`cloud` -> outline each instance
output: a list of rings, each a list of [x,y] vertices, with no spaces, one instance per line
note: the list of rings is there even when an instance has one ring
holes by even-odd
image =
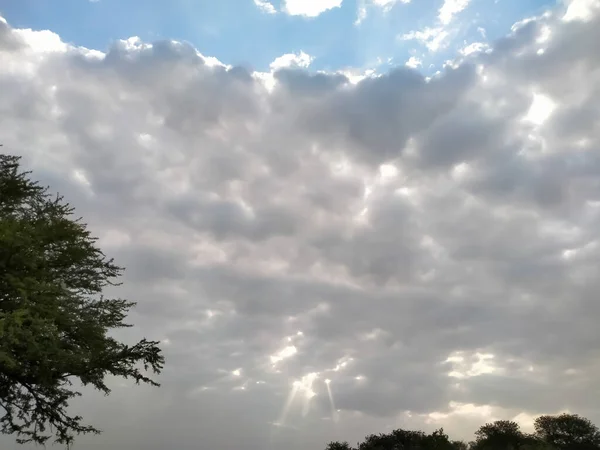
[[[341,7],[343,0],[284,0],[283,10],[288,14],[294,16],[316,17],[327,11]]]
[[[416,69],[422,65],[422,63],[421,59],[414,56],[411,56],[406,62],[405,64],[406,66],[411,68]]]
[[[429,79],[406,66],[356,81],[343,74],[308,71],[308,54],[287,55],[266,74],[223,65],[187,44],[169,41],[119,40],[103,52],[74,47],[53,33],[14,29],[0,20],[0,133],[4,150],[23,155],[23,163],[44,183],[63,193],[87,222],[105,250],[127,269],[122,285],[113,293],[139,302],[124,339],[146,336],[163,340],[168,363],[160,390],[132,389],[115,381],[113,397],[87,395],[73,406],[107,432],[100,438],[84,437],[78,445],[84,450],[104,446],[129,449],[198,448],[200,435],[203,447],[263,449],[269,447],[318,448],[330,439],[354,439],[395,426],[431,429],[441,425],[455,437],[467,437],[486,419],[516,417],[526,421],[537,414],[568,409],[600,422],[594,390],[600,372],[597,331],[600,198],[599,120],[600,16],[596,10],[578,20],[563,20],[565,8],[520,24],[484,52],[474,52]]]
[[[490,46],[486,43],[480,42],[474,42],[472,43],[467,45],[461,49],[460,48],[459,53],[465,56],[468,56],[479,52],[486,51],[489,47]]]
[[[454,16],[462,11],[467,8],[471,0],[444,0],[443,4],[439,10],[438,19],[442,25],[448,25],[452,20]]]
[[[407,4],[411,2],[411,0],[372,0],[372,4],[376,6],[378,6],[384,9],[384,10],[388,10],[392,8],[395,4],[399,2],[400,3]]]
[[[450,35],[449,31],[441,27],[427,27],[418,31],[412,31],[401,36],[401,40],[416,40],[421,42],[426,48],[432,52],[435,52],[442,48],[444,48],[448,45],[447,39]]]
[[[452,36],[456,33],[456,29],[451,26],[455,16],[462,11],[467,8],[471,0],[445,0],[440,8],[437,19],[437,23],[433,26],[429,26],[419,30],[413,30],[398,37],[402,40],[415,40],[419,41],[431,52],[436,52],[447,47]]]
[[[295,67],[300,68],[307,68],[314,58],[302,51],[298,53],[288,53],[276,58],[270,65],[270,69],[274,72],[283,68]]]
[[[358,3],[357,18],[354,25],[359,25],[367,17],[368,13],[368,9],[373,7],[377,8],[387,14],[397,3],[406,4],[411,3],[411,0],[360,0]]]
[[[277,11],[273,5],[269,1],[265,0],[254,0],[255,5],[263,12],[269,14],[275,14]]]
[[[564,16],[563,15],[563,20],[567,21],[578,20],[587,21],[594,17],[600,7],[600,2],[597,0],[571,0],[567,2],[568,6]]]

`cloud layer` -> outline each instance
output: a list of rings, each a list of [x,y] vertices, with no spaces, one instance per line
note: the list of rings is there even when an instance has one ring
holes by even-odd
[[[272,73],[254,73],[242,67],[226,67],[184,43],[165,41],[148,44],[134,38],[114,43],[106,53],[70,46],[51,33],[15,29],[0,20],[0,136],[4,149],[24,156],[24,163],[45,183],[64,194],[90,225],[106,252],[128,268],[120,294],[138,302],[132,332],[163,340],[168,364],[160,390],[131,389],[116,382],[112,398],[85,397],[76,407],[107,432],[100,438],[82,438],[81,449],[244,448],[320,448],[330,438],[357,439],[365,434],[399,426],[428,428],[440,425],[458,437],[466,437],[485,419],[517,417],[526,424],[531,415],[568,409],[600,422],[598,406],[599,291],[600,145],[600,15],[592,2],[577,2],[565,16],[566,7],[516,25],[512,33],[483,52],[472,52],[429,80],[407,66],[357,82],[343,73],[313,73],[302,64],[274,64]]]

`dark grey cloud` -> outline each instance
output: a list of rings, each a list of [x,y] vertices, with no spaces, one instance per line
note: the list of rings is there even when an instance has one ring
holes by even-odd
[[[600,61],[595,45],[600,19],[596,12],[585,20],[564,21],[559,9],[518,26],[488,52],[470,56],[429,79],[406,67],[354,83],[345,75],[286,68],[267,75],[217,64],[186,43],[118,41],[104,54],[68,46],[47,31],[42,49],[33,31],[15,30],[0,20],[0,134],[5,150],[17,153],[42,182],[63,193],[90,225],[106,252],[127,268],[123,286],[109,292],[139,302],[130,319],[137,327],[120,332],[124,339],[146,336],[162,340],[168,361],[160,390],[134,389],[113,379],[114,395],[106,399],[90,393],[73,406],[107,431],[101,438],[82,438],[81,449],[242,448],[318,448],[331,438],[354,439],[395,426],[430,428],[441,425],[457,437],[469,437],[474,427],[491,418],[517,418],[569,409],[599,421],[597,379],[600,336],[597,330],[600,197],[600,165],[596,152],[600,139]],[[531,115],[537,98],[547,119]]]

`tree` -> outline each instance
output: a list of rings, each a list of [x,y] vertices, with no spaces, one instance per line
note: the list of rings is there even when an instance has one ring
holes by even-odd
[[[468,450],[468,445],[466,442],[458,440],[455,440],[451,442],[454,450]]]
[[[556,448],[551,445],[539,440],[534,440],[534,441],[521,447],[521,450],[557,450]]]
[[[73,387],[74,380],[109,394],[110,390],[105,383],[105,376],[110,375],[131,379],[138,383],[159,385],[145,374],[150,370],[157,375],[163,369],[164,359],[156,342],[143,339],[131,347],[107,335],[109,331],[131,325],[124,323],[128,311],[135,303],[120,299],[107,299],[101,294],[107,286],[116,286],[123,269],[117,266],[96,247],[96,241],[80,220],[73,218],[73,210],[60,196],[52,197],[46,188],[29,179],[29,172],[20,172],[19,157],[0,155],[0,415],[1,432],[5,434],[15,434],[19,443],[32,442],[43,445],[53,435],[57,443],[71,445],[76,434],[101,432],[92,426],[84,424],[82,417],[68,415],[68,401],[82,394]]]
[[[437,430],[429,434],[419,431],[415,431],[398,429],[386,434],[370,435],[366,437],[364,441],[358,444],[356,450],[464,450],[467,446],[459,441],[451,442],[442,429]],[[325,450],[353,450],[347,442],[330,442]]]
[[[476,431],[475,436],[475,442],[470,446],[474,450],[516,450],[524,448],[525,446],[535,444],[535,438],[527,435],[521,431],[519,426],[516,422],[505,420],[499,420],[492,423],[485,424]]]
[[[537,418],[534,424],[536,435],[540,440],[552,446],[558,450],[593,450],[600,449],[600,431],[592,422],[587,419],[574,414],[563,414],[556,416],[544,415]]]
[[[600,433],[597,427],[588,420],[576,415],[564,414],[560,416],[541,416],[535,422],[536,435],[530,435],[522,432],[518,424],[512,421],[501,420],[486,424],[479,428],[475,434],[476,439],[468,445],[462,441],[451,441],[442,428],[429,434],[421,431],[414,431],[398,429],[387,434],[369,435],[356,447],[352,447],[346,442],[330,442],[325,450],[484,450],[600,450]]]
[[[332,442],[331,442],[327,445],[326,450],[353,450],[347,441],[342,442],[334,441]]]

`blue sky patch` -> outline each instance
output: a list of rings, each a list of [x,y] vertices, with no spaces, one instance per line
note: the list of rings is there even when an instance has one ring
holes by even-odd
[[[515,22],[540,13],[556,4],[556,0],[268,0],[143,0],[61,0],[59,8],[55,0],[21,0],[0,6],[0,12],[14,27],[52,30],[70,43],[96,49],[106,49],[112,40],[137,36],[147,41],[167,38],[191,42],[203,54],[215,57],[227,64],[239,64],[258,70],[267,70],[272,61],[283,54],[305,52],[313,58],[311,67],[316,70],[337,70],[348,68],[383,70],[386,66],[408,64],[429,73],[440,68],[446,60],[456,57],[461,49],[471,44],[493,40],[505,35]]]

